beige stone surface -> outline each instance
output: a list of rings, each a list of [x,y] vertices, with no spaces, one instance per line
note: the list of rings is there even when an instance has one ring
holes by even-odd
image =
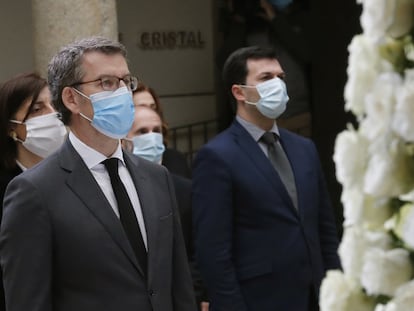
[[[101,35],[113,39],[118,39],[116,0],[32,0],[33,28],[34,60],[36,70],[46,77],[47,66],[52,56],[63,46],[77,39],[94,35]]]

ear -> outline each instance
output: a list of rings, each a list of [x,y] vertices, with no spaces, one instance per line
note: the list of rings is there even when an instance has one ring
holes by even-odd
[[[238,101],[243,101],[243,103],[246,99],[244,92],[241,86],[239,85],[233,84],[235,85],[232,85],[231,91],[233,95],[237,102]]]
[[[62,101],[66,108],[72,112],[74,114],[78,114],[80,111],[80,105],[79,107],[80,101],[79,96],[73,88],[69,87],[65,87],[62,91]]]

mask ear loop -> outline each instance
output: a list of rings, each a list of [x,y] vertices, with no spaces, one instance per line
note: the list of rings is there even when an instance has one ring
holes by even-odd
[[[74,91],[83,97],[89,100],[90,100],[90,98],[74,87],[71,87]],[[79,112],[79,115],[91,123],[94,121],[88,117],[81,112]]]
[[[11,132],[10,130],[9,137],[10,137],[15,141],[22,143],[23,143],[23,141],[17,137],[17,133],[13,130]],[[19,124],[18,122],[17,124]]]
[[[241,89],[246,88],[251,88],[249,89],[256,88],[257,90],[256,86],[247,85],[239,84],[239,86]],[[253,102],[245,100],[246,105],[247,104],[256,106],[258,104],[258,100],[257,102]]]

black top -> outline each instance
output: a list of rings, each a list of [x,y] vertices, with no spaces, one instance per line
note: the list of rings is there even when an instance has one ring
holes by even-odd
[[[191,178],[191,171],[185,155],[179,151],[175,149],[170,148],[166,148],[166,149],[163,154],[162,161],[162,165],[166,167],[169,171],[170,173],[178,175],[187,178]]]
[[[12,170],[2,171],[0,173],[0,201],[2,205],[0,206],[3,206],[3,202],[4,196],[7,186],[11,180],[22,172],[21,168],[16,165]],[[0,220],[2,217],[2,207],[0,210]]]
[[[192,219],[191,196],[191,180],[175,174],[171,174],[172,180],[174,185],[177,203],[180,215],[181,225],[184,239],[186,247],[191,274],[193,278],[193,284],[198,308],[202,301],[208,301],[207,291],[196,263],[194,256],[193,240],[192,235]]]
[[[4,196],[7,186],[12,179],[16,176],[23,172],[22,171],[17,165],[14,169],[6,171],[1,171],[0,174],[0,200],[1,204],[0,215],[0,222],[2,218],[3,208],[3,202]],[[5,311],[5,301],[3,284],[2,279],[2,271],[0,268],[0,311]]]

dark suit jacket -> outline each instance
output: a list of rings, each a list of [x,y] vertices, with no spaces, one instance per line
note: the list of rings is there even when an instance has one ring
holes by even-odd
[[[312,291],[317,294],[322,279],[327,269],[339,268],[339,260],[336,252],[338,243],[334,221],[316,150],[312,141],[279,128],[281,143],[290,161],[295,178],[298,197],[298,212],[294,207],[288,193],[270,162],[253,138],[238,122],[234,121],[230,127],[211,141],[198,152],[193,169],[193,214],[197,260],[209,292],[211,311],[268,311],[283,310],[306,311],[309,298]]]
[[[178,215],[174,191],[169,174],[163,167],[124,153],[125,161],[137,189],[144,216],[148,240],[148,263],[147,280],[136,259],[121,224],[94,178],[68,140],[59,151],[31,169],[21,174],[10,183],[5,196],[3,220],[0,235],[0,261],[3,269],[7,311],[138,311],[170,311],[195,310],[192,286]]]
[[[208,301],[207,293],[198,268],[195,262],[194,253],[192,233],[192,219],[191,196],[191,180],[174,174],[171,174],[175,190],[180,217],[182,229],[187,251],[191,274],[193,279],[194,289],[196,300],[198,306],[203,301]]]
[[[0,174],[0,208],[0,222],[2,218],[3,202],[4,196],[7,186],[11,180],[22,172],[22,170],[16,165],[17,166],[13,169],[9,171],[2,171]],[[4,289],[2,279],[2,271],[0,268],[0,311],[4,311],[5,309],[5,304]]]

